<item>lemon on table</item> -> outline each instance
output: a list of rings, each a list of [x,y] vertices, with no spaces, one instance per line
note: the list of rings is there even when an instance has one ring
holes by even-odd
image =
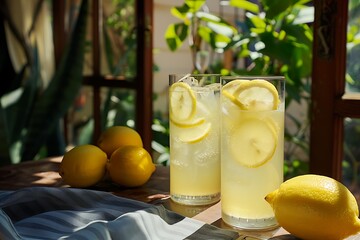
[[[79,187],[79,188],[92,186],[98,182],[104,177],[106,170],[107,156],[101,149],[96,146],[92,145],[80,145],[82,146],[77,146],[65,153],[60,165],[59,173],[65,183],[73,187]]]
[[[112,181],[120,185],[128,187],[135,187],[140,186],[146,183],[149,179],[156,168],[152,161],[152,159],[150,155],[144,148],[136,146],[123,146],[118,149],[113,153],[107,166],[108,172],[110,177]]]
[[[250,80],[237,80],[239,84],[235,91],[231,94],[231,98],[235,104],[236,104],[243,110],[261,111],[262,110],[276,110],[280,102],[277,90],[275,86],[269,82],[265,80],[260,79]]]
[[[193,91],[189,85],[183,82],[179,82],[172,84],[169,90],[170,117],[173,121],[178,122],[190,120],[194,115],[196,111],[196,99],[195,95]]]
[[[266,120],[259,119],[255,118],[248,118],[238,123],[238,124],[234,129],[230,136],[230,150],[233,157],[242,165],[247,167],[254,168],[259,167],[263,165],[271,159],[275,152],[277,145],[278,138],[277,133],[270,119]]]
[[[309,174],[295,177],[286,181],[280,185],[280,188],[268,194],[265,199],[272,206],[278,223],[286,230],[292,234],[302,239],[321,240],[339,240],[355,234],[360,231],[360,225],[358,206],[355,198],[349,190],[341,183],[331,178],[319,175]]]
[[[118,148],[122,146],[129,145],[143,147],[143,143],[140,135],[133,129],[129,127],[125,126],[113,126],[108,128],[103,132],[102,132],[98,140],[97,145],[106,153],[108,158],[110,158],[112,153]]]

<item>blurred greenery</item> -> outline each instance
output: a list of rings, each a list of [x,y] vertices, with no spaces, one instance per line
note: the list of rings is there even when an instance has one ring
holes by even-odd
[[[347,41],[347,50],[346,81],[346,92],[360,92],[360,77],[359,79],[360,68],[360,2],[356,0],[350,0],[349,3],[348,24]],[[346,118],[344,121],[344,150],[343,173],[343,180],[352,188],[360,184],[359,171],[360,173],[360,150],[358,146],[360,139],[360,119]]]

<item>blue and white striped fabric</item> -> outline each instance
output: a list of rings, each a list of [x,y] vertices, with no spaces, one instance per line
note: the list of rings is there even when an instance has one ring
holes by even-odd
[[[220,229],[193,219],[187,218],[167,210],[162,206],[156,206],[116,196],[110,193],[90,190],[63,188],[34,187],[21,189],[16,191],[0,191],[0,239],[10,240],[15,239],[33,240],[46,239],[71,239],[82,240],[97,239],[101,240],[114,239],[159,239],[164,240],[169,239],[173,240],[180,239],[235,239],[239,236],[236,232]]]

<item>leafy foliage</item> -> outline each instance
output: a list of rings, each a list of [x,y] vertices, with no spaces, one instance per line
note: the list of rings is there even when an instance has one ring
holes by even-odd
[[[347,38],[347,57],[346,92],[360,92],[360,81],[359,77],[360,67],[360,34],[359,36],[360,28],[360,2],[356,0],[349,0],[349,10]],[[359,174],[360,168],[360,161],[359,159],[360,153],[358,145],[360,137],[360,119],[346,118],[344,121],[344,150],[343,173],[343,178],[345,182],[349,184],[351,188],[357,189],[360,182]]]
[[[86,20],[88,6],[85,0],[80,9],[78,20],[74,28],[73,37],[79,41],[73,41],[66,49],[57,71],[54,76],[48,87],[45,89],[40,98],[35,101],[33,110],[30,116],[26,137],[24,139],[22,158],[22,160],[32,160],[45,142],[48,136],[57,124],[60,119],[67,111],[72,104],[80,89],[82,82],[82,70],[85,48]]]
[[[208,68],[208,62],[211,57],[209,54],[208,48],[210,48],[214,51],[226,48],[231,43],[233,38],[237,35],[237,30],[229,23],[220,17],[210,13],[204,7],[205,1],[201,0],[189,1],[185,0],[183,5],[181,6],[171,8],[171,14],[180,20],[180,22],[170,24],[165,33],[165,39],[170,50],[175,51],[181,47],[186,39],[188,39],[189,44],[192,55],[193,65],[194,71],[203,72]]]
[[[47,88],[42,89],[40,73],[41,67],[38,60],[37,51],[37,45],[22,49],[26,52],[30,50],[29,56],[33,56],[23,67],[22,72],[11,74],[16,85],[9,86],[2,95],[0,110],[0,138],[2,138],[5,147],[0,147],[0,165],[14,163],[18,158],[22,161],[32,160],[50,140],[58,139],[53,146],[58,151],[64,151],[64,145],[59,144],[63,141],[59,126],[59,121],[73,102],[81,85],[86,29],[86,21],[88,9],[88,0],[83,0],[81,6],[77,22],[74,28],[71,40],[62,59],[59,67],[52,79]],[[8,51],[2,52],[0,59],[6,60],[6,64],[11,65],[10,59],[6,55]],[[7,44],[3,41],[2,48],[6,48]],[[31,73],[26,76],[25,72]],[[2,30],[0,34],[5,34]],[[12,81],[11,78],[6,81]]]

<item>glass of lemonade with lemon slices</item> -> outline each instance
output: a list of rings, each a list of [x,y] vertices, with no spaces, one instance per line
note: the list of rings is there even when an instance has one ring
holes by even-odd
[[[220,88],[220,75],[215,74],[183,75],[174,74],[169,76],[169,81],[170,85],[169,92],[170,137],[170,191],[171,199],[178,203],[188,205],[204,205],[213,203],[218,201],[220,197]]]
[[[278,188],[283,181],[284,131],[284,103],[285,81],[283,77],[222,77],[221,104],[221,198],[222,219],[225,223],[243,229],[269,229],[277,226],[272,208],[264,199],[267,194]]]

